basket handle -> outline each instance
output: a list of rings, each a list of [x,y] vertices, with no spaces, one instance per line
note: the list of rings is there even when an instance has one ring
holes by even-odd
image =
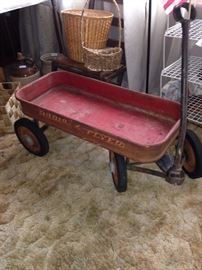
[[[118,14],[119,29],[119,33],[118,46],[120,49],[121,45],[121,30],[122,32],[121,25],[121,18],[119,5],[117,4],[116,0],[112,0],[112,1],[116,7]],[[84,46],[83,30],[83,20],[85,9],[87,5],[89,2],[89,0],[86,0],[85,4],[82,10],[81,17],[81,44],[83,48]]]

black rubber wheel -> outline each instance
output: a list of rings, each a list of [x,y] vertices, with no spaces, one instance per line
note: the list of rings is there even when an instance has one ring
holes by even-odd
[[[202,145],[200,140],[196,134],[191,130],[187,130],[185,139],[184,150],[184,158],[183,169],[190,178],[194,179],[202,177]]]
[[[31,153],[38,156],[43,156],[47,154],[49,150],[49,144],[45,135],[44,135],[42,130],[32,121],[26,118],[21,118],[14,123],[14,128],[16,135],[18,138],[21,144]]]
[[[118,192],[125,192],[127,188],[127,170],[126,161],[124,157],[124,156],[118,154],[113,152],[114,151],[109,151],[110,168],[111,170],[112,177],[115,187]]]

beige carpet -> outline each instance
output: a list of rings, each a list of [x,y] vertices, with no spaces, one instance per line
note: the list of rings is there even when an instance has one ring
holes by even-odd
[[[115,270],[202,270],[202,179],[194,180],[186,179],[182,186],[172,186],[161,179],[129,171],[127,192],[120,194],[115,191],[108,166],[108,151],[51,128],[46,132],[50,143],[50,152],[43,158],[36,157],[28,153],[19,143],[14,134],[0,137],[0,270]],[[202,132],[198,128],[199,135],[202,139]]]

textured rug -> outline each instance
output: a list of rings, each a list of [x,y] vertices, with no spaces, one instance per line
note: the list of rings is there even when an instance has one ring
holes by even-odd
[[[108,152],[99,147],[51,128],[46,133],[50,143],[50,152],[42,158],[34,156],[25,150],[13,134],[0,137],[0,270],[131,270],[202,270],[202,179],[192,180],[187,178],[182,186],[173,186],[161,179],[155,177],[133,172],[128,172],[128,190],[120,195],[115,189],[112,181],[108,163]],[[196,130],[202,139],[201,128]]]

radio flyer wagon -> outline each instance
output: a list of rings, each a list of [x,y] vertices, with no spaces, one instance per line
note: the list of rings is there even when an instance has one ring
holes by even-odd
[[[202,176],[202,146],[197,136],[191,131],[186,129],[186,102],[187,98],[186,87],[186,78],[182,77],[182,104],[139,92],[133,91],[117,86],[69,72],[65,71],[55,71],[46,75],[24,87],[16,93],[16,97],[20,101],[23,113],[33,119],[33,121],[27,118],[22,118],[16,121],[14,126],[16,134],[19,140],[26,149],[35,155],[42,156],[48,152],[49,146],[47,139],[44,133],[47,126],[50,125],[90,142],[98,145],[109,150],[110,165],[113,179],[117,191],[122,192],[126,190],[127,186],[127,169],[139,171],[152,174],[163,177],[170,183],[175,184],[181,184],[184,179],[184,171],[192,178],[197,178]],[[153,170],[141,166],[140,164],[150,163],[155,162],[161,170]],[[172,145],[176,145],[175,150],[176,154],[169,154],[169,149]],[[187,32],[187,21],[183,19],[184,28]],[[39,125],[39,121],[45,123],[41,128]],[[186,52],[183,57],[186,57]]]

